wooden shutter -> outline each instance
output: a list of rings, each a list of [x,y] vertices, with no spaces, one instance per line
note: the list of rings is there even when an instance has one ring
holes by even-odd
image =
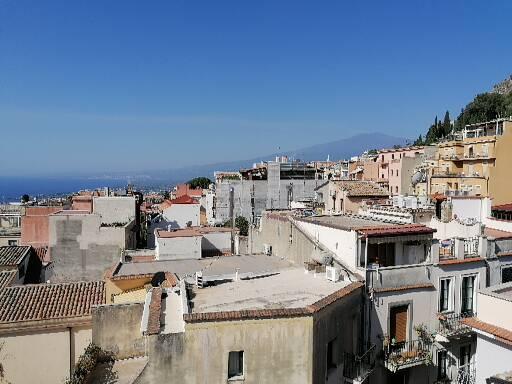
[[[399,306],[391,308],[390,315],[390,335],[392,339],[394,338],[396,342],[405,342],[407,338],[407,314],[408,306]]]

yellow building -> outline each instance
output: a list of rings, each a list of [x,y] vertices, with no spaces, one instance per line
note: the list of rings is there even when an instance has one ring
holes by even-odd
[[[512,119],[498,119],[493,121],[465,126],[461,139],[438,144],[438,152],[436,158],[437,163],[430,178],[430,194],[479,196],[492,197],[495,205],[512,201],[512,180],[507,175],[508,169],[512,164],[512,154],[510,150],[512,146]]]

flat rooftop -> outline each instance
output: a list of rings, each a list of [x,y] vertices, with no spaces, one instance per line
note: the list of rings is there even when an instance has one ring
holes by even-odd
[[[350,230],[362,228],[385,227],[399,227],[401,224],[387,223],[383,221],[359,215],[326,215],[324,216],[316,216],[299,219],[302,221],[309,222],[320,225],[341,229]]]
[[[297,220],[314,224],[347,231],[353,230],[359,232],[365,237],[395,236],[408,235],[428,235],[434,233],[436,230],[421,224],[406,224],[395,222],[389,222],[385,220],[381,220],[360,215],[341,214],[343,215],[321,216],[316,216],[305,218],[297,218]]]
[[[324,298],[349,285],[352,282],[346,281],[333,282],[326,279],[324,272],[316,275],[312,273],[305,273],[304,268],[292,267],[278,271],[271,275],[255,278],[242,279],[238,281],[219,282],[215,285],[198,288],[194,287],[191,301],[192,313],[199,313],[264,309],[302,308],[311,305]]]
[[[231,232],[231,228],[219,227],[191,227],[187,228],[173,230],[167,231],[169,230],[157,230],[156,237],[165,238],[192,237],[197,237],[202,236],[206,234],[213,233],[227,233]],[[236,227],[234,231],[237,231]]]
[[[291,267],[292,263],[273,256],[269,256],[261,254],[253,255],[240,255],[212,257],[200,259],[176,260],[159,260],[139,262],[121,263],[114,272],[113,277],[122,276],[153,274],[157,272],[171,272],[183,278],[185,275],[194,276],[196,272],[202,271],[204,280],[209,278],[213,279],[219,276],[230,275],[234,275],[238,269],[239,275],[255,276],[265,274],[276,272]]]

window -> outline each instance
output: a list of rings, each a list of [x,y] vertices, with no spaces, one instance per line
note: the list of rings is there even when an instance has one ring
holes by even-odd
[[[471,357],[471,349],[469,344],[460,347],[459,362],[459,368],[469,368],[470,361]]]
[[[233,351],[229,353],[228,364],[228,378],[238,378],[244,375],[244,351]]]
[[[507,283],[512,281],[512,266],[508,266],[510,267],[504,267],[502,270],[502,283]]]
[[[18,241],[16,240],[8,240],[8,246],[16,246],[18,245]]]
[[[451,279],[441,279],[440,281],[439,304],[439,311],[442,312],[446,312],[452,310],[451,305],[450,295],[451,289]]]
[[[335,337],[334,339],[330,341],[327,345],[327,357],[326,355],[327,370],[334,369],[336,369],[338,364],[337,363],[337,340]]]
[[[398,186],[395,186],[395,192],[398,193]]]
[[[461,313],[472,314],[474,310],[474,294],[475,276],[465,276],[462,280],[461,308]]]
[[[437,353],[437,369],[438,367],[437,374],[437,378],[438,380],[445,379],[447,376],[447,352],[446,350],[442,350]]]

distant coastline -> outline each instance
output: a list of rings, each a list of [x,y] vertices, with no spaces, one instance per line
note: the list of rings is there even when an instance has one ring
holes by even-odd
[[[113,188],[121,188],[125,187],[131,182],[130,178],[98,178],[76,177],[0,177],[0,203],[17,202],[23,194],[28,194],[31,198],[36,197],[40,198],[45,197],[66,195],[81,190],[89,190],[106,187]],[[135,182],[134,185],[139,188],[144,187],[151,187]]]

